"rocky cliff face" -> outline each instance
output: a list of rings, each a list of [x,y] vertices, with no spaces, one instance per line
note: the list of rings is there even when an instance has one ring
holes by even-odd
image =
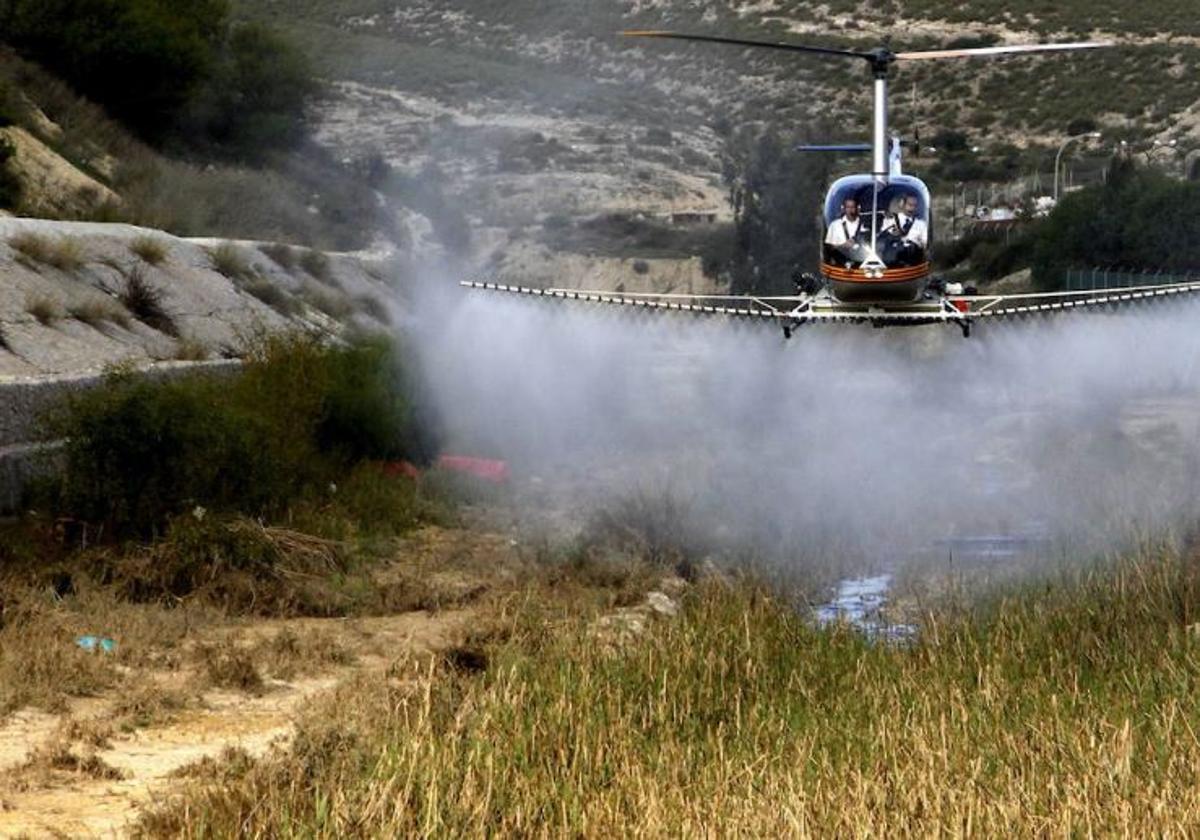
[[[384,328],[402,313],[397,278],[381,255],[335,255],[258,243],[184,239],[133,226],[7,218],[0,220],[0,382],[45,375],[97,371],[118,363],[144,367],[171,360],[236,357],[257,332],[295,328],[338,335],[350,328]]]

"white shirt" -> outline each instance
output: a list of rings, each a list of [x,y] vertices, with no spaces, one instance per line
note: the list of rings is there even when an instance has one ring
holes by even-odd
[[[826,234],[825,243],[834,247],[839,247],[853,240],[861,230],[863,221],[861,216],[852,221],[844,215],[830,224]]]
[[[894,229],[898,236],[912,218],[912,224],[907,233],[903,235],[903,240],[912,242],[922,248],[927,247],[928,239],[928,226],[922,219],[909,216],[902,212],[894,215],[887,229]]]

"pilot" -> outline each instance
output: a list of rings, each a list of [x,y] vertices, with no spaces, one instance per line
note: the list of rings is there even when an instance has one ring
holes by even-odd
[[[892,233],[905,242],[910,242],[922,249],[926,248],[928,243],[928,227],[926,222],[918,216],[919,203],[916,194],[908,193],[901,201],[899,210],[890,217],[884,228],[884,233]]]
[[[853,198],[845,198],[842,203],[843,215],[829,225],[825,239],[826,244],[850,256],[859,245],[859,237],[863,227],[863,221],[859,214],[858,201]]]

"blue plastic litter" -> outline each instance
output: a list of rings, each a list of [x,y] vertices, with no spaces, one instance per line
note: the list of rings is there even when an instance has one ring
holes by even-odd
[[[91,652],[100,651],[111,654],[116,651],[117,645],[116,641],[110,638],[91,635],[85,635],[77,638],[75,643],[82,649]]]

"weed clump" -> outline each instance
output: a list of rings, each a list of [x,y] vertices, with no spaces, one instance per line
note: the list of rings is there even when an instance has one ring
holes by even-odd
[[[49,326],[64,317],[64,312],[60,304],[54,299],[47,297],[38,297],[27,300],[26,309],[27,313],[33,317],[43,326]]]
[[[246,280],[251,278],[254,273],[246,256],[238,246],[231,242],[224,242],[208,252],[213,269],[224,276],[234,280]]]
[[[309,249],[303,252],[299,261],[301,268],[314,278],[325,283],[331,283],[333,279],[329,259],[323,252]]]
[[[209,349],[200,341],[194,338],[182,338],[175,343],[174,360],[179,361],[197,362],[207,360],[210,355]]]
[[[377,298],[372,295],[360,295],[355,300],[359,309],[378,322],[389,326],[392,322],[391,315],[386,305]]]
[[[130,245],[130,251],[136,256],[149,265],[156,266],[164,262],[168,254],[168,249],[165,241],[161,237],[148,235],[135,238]]]
[[[162,291],[152,285],[139,265],[127,275],[125,288],[121,296],[121,302],[134,317],[148,326],[170,336],[178,336],[178,330],[173,317],[169,314],[164,304]]]
[[[281,268],[290,273],[295,269],[298,263],[298,258],[296,249],[289,245],[282,243],[270,243],[259,246],[259,250]]]
[[[9,245],[21,255],[34,264],[44,264],[68,272],[73,272],[83,265],[83,248],[76,239],[64,236],[54,239],[31,232],[16,235],[9,240]]]
[[[244,291],[269,306],[284,317],[293,317],[303,311],[303,306],[297,299],[271,280],[264,277],[255,277],[246,282],[243,286]]]
[[[99,328],[105,323],[112,323],[127,329],[131,323],[130,313],[120,304],[102,297],[94,297],[87,300],[71,304],[68,308],[68,314],[77,320],[95,328]]]
[[[161,540],[131,552],[115,553],[99,561],[120,598],[136,603],[172,604],[188,597],[237,614],[328,616],[339,614],[346,604],[328,577],[345,572],[348,567],[343,548],[337,543],[286,529],[267,527],[243,518],[223,518],[208,514],[183,514],[170,521]]]
[[[310,284],[303,290],[303,299],[314,308],[336,321],[343,321],[354,313],[354,308],[350,301],[341,293],[333,291],[327,291]]]
[[[230,642],[218,645],[200,645],[196,652],[207,684],[213,687],[236,690],[247,694],[258,695],[263,693],[265,689],[263,678],[253,660],[251,652]]]

